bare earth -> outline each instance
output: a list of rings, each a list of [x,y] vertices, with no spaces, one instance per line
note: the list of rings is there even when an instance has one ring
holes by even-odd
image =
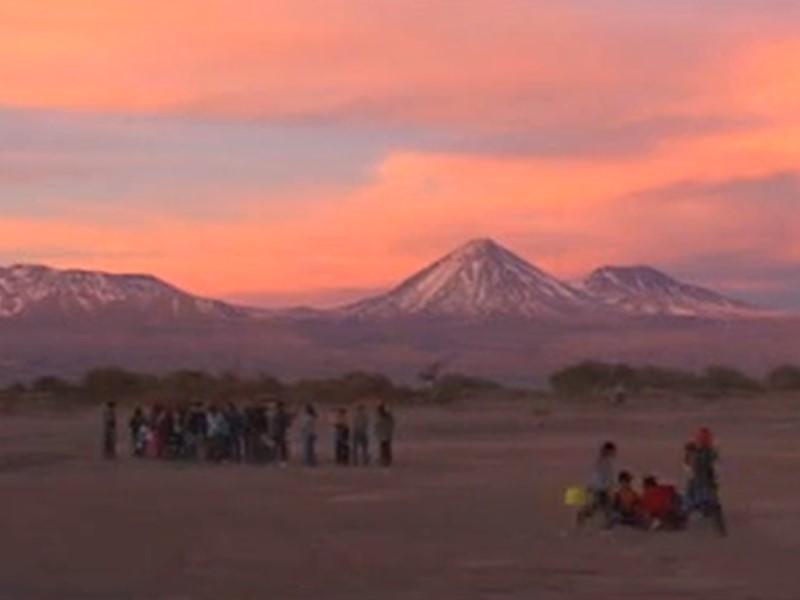
[[[656,599],[795,600],[800,597],[800,402],[764,399],[706,405],[614,408],[559,407],[546,417],[524,402],[400,410],[399,465],[390,471],[344,469],[327,466],[314,470],[138,462],[126,457],[111,465],[98,460],[97,415],[3,417],[0,423],[0,599],[19,600],[56,599],[369,599]],[[723,490],[732,536],[720,540],[704,522],[678,534],[572,529],[572,515],[561,505],[565,486],[584,481],[597,444],[609,437],[621,447],[620,465],[678,480],[681,443],[701,424],[716,429],[724,454]]]

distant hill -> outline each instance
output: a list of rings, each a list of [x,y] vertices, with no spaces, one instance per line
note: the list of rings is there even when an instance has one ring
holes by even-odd
[[[247,311],[222,302],[194,296],[150,275],[120,275],[80,270],[60,270],[38,265],[15,265],[0,269],[0,320],[23,320],[42,323],[69,323],[77,321],[101,320],[125,324],[141,322],[166,324],[176,322],[238,319],[247,316]]]
[[[596,270],[585,279],[583,287],[592,297],[615,309],[627,314],[638,315],[684,317],[694,317],[720,319],[758,317],[766,312],[745,303],[731,299],[717,292],[698,286],[685,283],[649,266],[608,266]]]

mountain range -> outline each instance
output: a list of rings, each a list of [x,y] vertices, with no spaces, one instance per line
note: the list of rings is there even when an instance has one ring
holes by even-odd
[[[554,277],[488,238],[468,242],[382,294],[334,309],[258,309],[196,296],[150,275],[120,275],[80,270],[60,270],[38,265],[17,265],[0,269],[0,381],[22,380],[44,373],[78,374],[90,367],[112,364],[141,369],[203,368],[268,372],[289,377],[330,374],[359,369],[382,371],[403,378],[412,377],[423,365],[447,358],[453,369],[515,381],[539,381],[547,372],[570,361],[589,358],[699,366],[718,361],[751,368],[768,367],[799,355],[800,320],[730,298],[715,291],[680,281],[649,266],[608,266],[597,269],[580,282],[567,282]]]
[[[619,316],[649,316],[724,319],[765,316],[768,312],[701,287],[681,282],[651,267],[603,267],[590,274],[584,281],[573,286],[543,271],[490,239],[480,239],[471,241],[409,278],[387,293],[346,307],[338,312],[364,319],[407,318],[417,316],[463,318],[505,317],[527,319],[559,319]]]
[[[195,296],[150,275],[113,274],[80,270],[59,270],[39,265],[17,265],[0,269],[0,319],[19,319],[66,322],[93,318],[126,322],[163,323],[296,317],[377,320],[444,317],[471,320],[500,317],[530,320],[549,320],[617,316],[657,316],[723,319],[763,316],[766,312],[708,289],[683,283],[649,266],[599,268],[575,286],[557,279],[490,239],[478,239],[467,243],[410,277],[388,292],[350,305],[330,310],[294,309],[266,311]]]

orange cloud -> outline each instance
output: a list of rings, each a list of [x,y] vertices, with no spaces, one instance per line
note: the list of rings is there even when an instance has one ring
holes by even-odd
[[[638,160],[597,162],[491,159],[446,155],[396,154],[385,161],[373,182],[358,188],[315,190],[278,204],[280,210],[266,207],[258,198],[228,198],[240,208],[226,220],[187,220],[157,215],[140,215],[133,225],[91,223],[87,220],[0,220],[0,251],[7,255],[48,240],[36,257],[56,265],[154,272],[196,291],[216,295],[265,290],[280,292],[360,286],[371,287],[389,284],[471,236],[493,235],[517,248],[537,263],[566,277],[576,277],[595,265],[608,262],[672,262],[690,254],[758,252],[780,259],[791,256],[793,238],[777,235],[779,228],[800,228],[800,208],[788,203],[767,212],[758,202],[744,201],[733,204],[712,190],[742,173],[741,164],[753,157],[752,143],[720,142],[730,154],[716,169],[707,169],[718,157],[705,141],[683,145],[680,158],[673,147]],[[693,182],[686,189],[669,190],[675,181]],[[64,248],[81,249],[78,255],[61,254]],[[745,147],[742,159],[728,148]],[[312,201],[325,195],[326,203]]]
[[[688,254],[758,252],[776,259],[796,259],[797,246],[773,232],[798,222],[798,207],[783,205],[782,214],[763,210],[757,199],[733,204],[711,193],[726,182],[768,178],[776,173],[797,171],[800,152],[800,41],[763,21],[758,38],[726,30],[724,17],[703,28],[691,19],[621,18],[560,2],[442,0],[438,2],[346,0],[239,3],[221,0],[45,0],[5,4],[0,12],[0,105],[72,110],[160,113],[219,119],[326,119],[393,128],[458,131],[476,144],[390,148],[371,181],[348,187],[309,185],[300,197],[254,192],[243,198],[232,188],[220,197],[240,211],[223,221],[188,221],[143,211],[133,198],[126,203],[135,224],[100,224],[96,208],[83,217],[0,219],[0,249],[6,255],[30,255],[55,264],[153,272],[207,294],[268,290],[279,291],[380,285],[393,281],[471,235],[492,235],[509,242],[545,267],[571,277],[601,262],[674,261]],[[664,121],[648,143],[623,152],[593,152],[594,132]],[[543,135],[536,152],[494,151],[484,140],[503,135]],[[567,132],[590,150],[571,153]],[[548,134],[565,149],[547,154]],[[682,189],[682,197],[664,199],[664,189]],[[687,121],[679,136],[670,119]]]
[[[121,111],[170,112],[211,115],[267,118],[331,114],[362,118],[493,127],[524,127],[577,119],[629,117],[638,100],[649,99],[644,115],[691,92],[698,77],[670,51],[649,52],[637,31],[640,24],[626,27],[554,0],[532,3],[513,0],[502,7],[478,0],[447,0],[431,3],[360,0],[296,0],[290,3],[232,3],[219,0],[174,0],[168,3],[152,0],[45,0],[4,6],[0,27],[0,103],[8,105]],[[702,53],[689,43],[683,52]]]
[[[737,109],[758,114],[773,120],[780,119],[792,120],[797,125],[800,121],[800,35],[792,38],[783,38],[763,40],[749,46],[742,51],[739,60],[734,62],[734,68],[729,75],[731,95]]]

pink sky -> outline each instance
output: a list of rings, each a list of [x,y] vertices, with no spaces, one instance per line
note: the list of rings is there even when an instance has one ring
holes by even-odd
[[[43,0],[4,4],[0,16],[0,258],[121,271],[150,271],[191,290],[210,295],[332,300],[346,290],[384,287],[470,237],[493,236],[544,268],[570,279],[604,263],[650,263],[725,289],[787,303],[795,301],[800,258],[800,10],[789,2],[599,0],[595,2],[439,0],[294,0],[290,2],[243,2],[215,0]]]

